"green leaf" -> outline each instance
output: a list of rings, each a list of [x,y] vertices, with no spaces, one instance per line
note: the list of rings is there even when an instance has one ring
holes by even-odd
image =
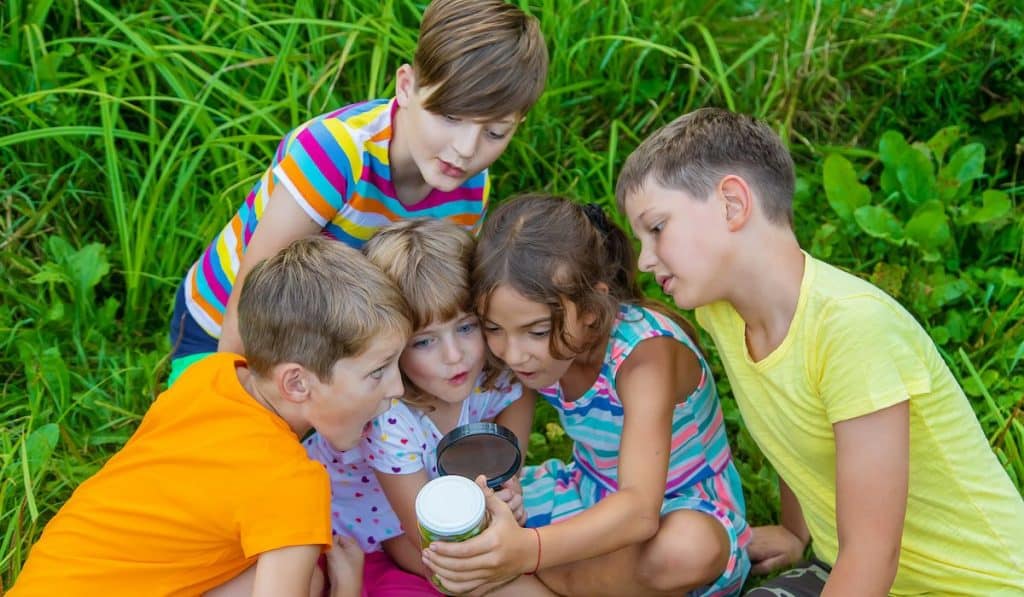
[[[854,217],[857,223],[863,231],[872,236],[898,244],[902,243],[904,239],[904,232],[901,223],[888,209],[878,206],[864,206],[857,209],[854,213]]]
[[[882,187],[886,194],[891,194],[897,190],[901,190],[906,198],[913,203],[918,203],[935,198],[936,189],[934,169],[932,163],[930,149],[924,145],[909,145],[901,134],[895,131],[886,131],[882,136],[879,143],[879,156],[885,167],[882,177]],[[895,185],[899,181],[899,188]]]
[[[940,171],[940,178],[948,180],[956,180],[959,184],[959,193],[965,192],[971,182],[984,176],[985,147],[979,143],[973,143],[964,146],[959,149],[951,156],[950,160]],[[950,195],[944,188],[945,195],[941,198],[948,199],[958,196],[957,191]]]
[[[946,127],[940,130],[928,140],[927,145],[938,163],[942,163],[946,152],[951,146],[960,136],[959,127],[954,125]]]
[[[982,197],[982,206],[978,209],[970,213],[966,220],[966,224],[981,224],[990,222],[1003,217],[1011,211],[1012,205],[1011,201],[1007,193],[1002,191],[989,189],[983,192]]]
[[[940,256],[937,250],[948,245],[952,237],[944,206],[940,201],[932,200],[922,204],[906,224],[905,231],[908,240],[922,249],[927,261],[936,261]]]
[[[59,429],[57,424],[53,423],[49,423],[38,428],[31,432],[26,441],[26,449],[28,464],[30,475],[34,477],[43,467],[48,461],[57,443],[59,436]]]
[[[870,203],[871,193],[867,186],[860,183],[851,163],[841,155],[834,154],[826,158],[824,165],[824,185],[827,200],[838,215],[843,219],[848,221],[852,219],[854,211]]]
[[[897,170],[897,176],[902,184],[903,190],[908,199],[915,203],[919,203],[936,198],[935,174],[930,155],[926,147],[914,145],[907,150]]]

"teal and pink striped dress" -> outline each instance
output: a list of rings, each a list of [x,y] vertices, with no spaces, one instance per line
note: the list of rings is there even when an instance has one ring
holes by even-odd
[[[419,203],[407,207],[398,200],[391,178],[389,147],[393,134],[392,119],[397,106],[394,100],[381,99],[351,105],[312,119],[291,132],[280,143],[271,165],[255,185],[239,210],[215,238],[186,275],[183,290],[188,313],[205,332],[215,338],[220,336],[222,320],[243,254],[262,216],[270,196],[278,184],[287,187],[310,218],[322,226],[324,235],[359,249],[377,229],[397,220],[420,217],[445,218],[469,230],[475,229],[484,214],[489,190],[489,179],[486,171],[471,177],[459,188],[449,193],[434,189]]]
[[[669,318],[655,311],[637,306],[623,305],[612,330],[603,365],[596,381],[588,391],[574,401],[564,401],[559,384],[540,390],[540,395],[558,410],[562,426],[575,443],[572,463],[552,459],[540,465],[523,468],[522,482],[529,527],[543,526],[572,516],[590,507],[617,489],[619,453],[624,411],[615,388],[615,377],[621,365],[640,342],[649,338],[669,336],[683,343],[697,355],[703,371],[699,387],[674,408],[670,459],[662,515],[682,508],[704,512],[720,521],[730,538],[732,551],[725,573],[711,585],[692,594],[707,596],[733,595],[739,593],[750,567],[746,551],[752,533],[745,519],[745,505],[739,476],[734,466],[723,423],[723,417],[712,374],[703,356],[687,335]]]

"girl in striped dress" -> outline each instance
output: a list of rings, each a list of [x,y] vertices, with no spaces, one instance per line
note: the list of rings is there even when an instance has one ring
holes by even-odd
[[[558,594],[651,594],[732,595],[738,593],[750,568],[745,548],[750,539],[739,478],[731,459],[713,376],[686,323],[644,300],[635,279],[635,263],[628,239],[595,205],[584,207],[563,198],[528,195],[505,203],[487,216],[477,249],[472,288],[490,350],[527,385],[558,410],[563,427],[575,441],[572,462],[551,461],[524,469],[521,480],[528,517],[527,528],[519,528],[498,499],[488,501],[493,519],[487,532],[461,544],[433,544],[423,558],[451,590],[466,592],[529,572]]]

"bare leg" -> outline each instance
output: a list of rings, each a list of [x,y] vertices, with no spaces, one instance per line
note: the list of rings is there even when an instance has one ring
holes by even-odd
[[[256,566],[252,565],[239,575],[223,584],[204,593],[204,597],[249,597],[253,594],[256,572]],[[315,568],[310,582],[310,597],[321,597],[324,584],[324,577],[319,568]]]
[[[487,591],[484,587],[483,592],[489,597],[557,597],[557,594],[552,591],[541,582],[536,576],[530,575],[522,575],[514,580],[491,591]]]
[[[730,543],[726,531],[718,521],[710,515],[690,510],[678,510],[663,517],[658,532],[651,540],[639,545],[627,547],[605,555],[541,571],[538,575],[545,585],[558,594],[595,596],[608,595],[674,595],[709,584],[718,578],[726,568],[730,553]]]

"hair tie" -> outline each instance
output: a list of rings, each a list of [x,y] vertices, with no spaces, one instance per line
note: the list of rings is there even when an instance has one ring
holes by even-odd
[[[607,236],[610,231],[610,223],[602,207],[596,203],[588,203],[583,206],[584,212],[592,224],[603,236]]]

